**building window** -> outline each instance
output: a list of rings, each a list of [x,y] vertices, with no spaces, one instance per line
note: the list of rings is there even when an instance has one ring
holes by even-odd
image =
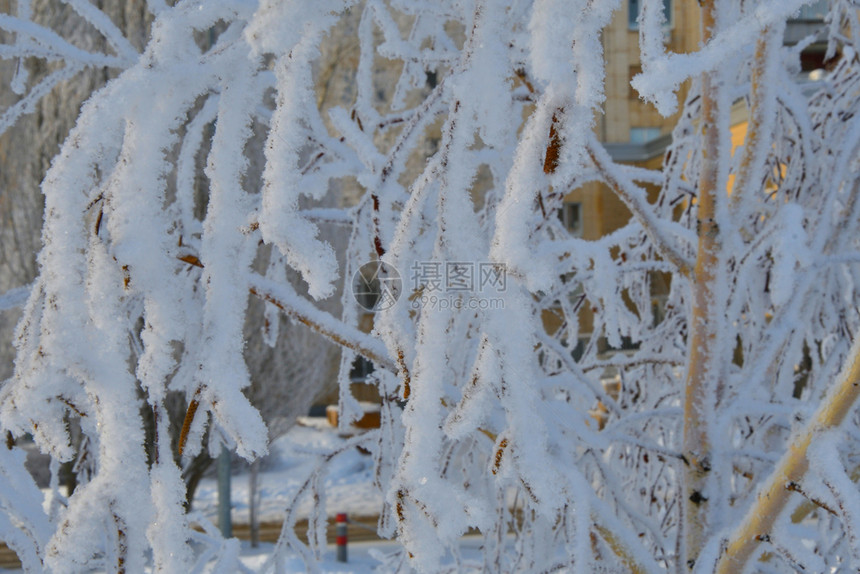
[[[823,21],[828,11],[828,0],[820,0],[811,4],[801,7],[799,15],[796,19],[800,20],[817,21]]]
[[[582,233],[581,204],[577,202],[564,202],[559,211],[559,218],[567,231],[573,235],[580,236]]]
[[[639,0],[628,0],[628,20],[630,29],[634,30],[638,28],[638,22],[637,22],[642,2]],[[673,24],[672,11],[672,0],[663,0],[665,25],[670,28]]]
[[[637,144],[645,144],[660,137],[661,133],[661,129],[658,127],[632,127],[630,130],[630,143]]]
[[[352,367],[350,373],[350,382],[365,382],[370,374],[374,372],[375,368],[373,362],[362,356],[357,356],[352,364]]]

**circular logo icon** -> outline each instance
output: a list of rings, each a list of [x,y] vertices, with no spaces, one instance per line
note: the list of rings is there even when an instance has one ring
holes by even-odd
[[[357,303],[364,309],[371,312],[378,312],[392,307],[397,301],[402,291],[402,282],[399,272],[393,266],[380,261],[373,261],[361,265],[354,274],[352,280],[353,295]]]

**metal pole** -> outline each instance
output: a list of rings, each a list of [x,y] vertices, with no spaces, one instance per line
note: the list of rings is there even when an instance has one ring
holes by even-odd
[[[347,554],[347,513],[340,513],[336,515],[336,561],[345,563],[348,561]]]
[[[231,453],[226,447],[222,446],[221,452],[218,458],[218,521],[221,533],[224,538],[232,538],[231,508]]]
[[[256,458],[250,467],[249,480],[249,495],[248,497],[249,505],[250,539],[252,548],[257,548],[259,544],[258,493],[258,477],[259,473],[260,459]]]

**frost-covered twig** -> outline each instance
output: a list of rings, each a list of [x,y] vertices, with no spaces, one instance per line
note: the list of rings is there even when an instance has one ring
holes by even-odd
[[[287,314],[333,342],[337,344],[353,350],[372,361],[379,366],[393,372],[397,370],[395,363],[389,359],[384,348],[377,340],[358,330],[343,324],[299,296],[286,284],[278,284],[259,276],[250,277],[251,293],[274,305]]]

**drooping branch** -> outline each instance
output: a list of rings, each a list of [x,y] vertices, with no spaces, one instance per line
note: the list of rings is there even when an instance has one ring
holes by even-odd
[[[324,311],[320,310],[297,294],[287,285],[274,282],[258,275],[251,275],[250,280],[250,292],[277,307],[286,314],[339,346],[348,348],[372,361],[378,366],[392,372],[398,372],[395,363],[388,357],[384,346],[377,340],[355,328],[343,323]]]
[[[338,320],[326,312],[317,308],[294,292],[290,286],[276,282],[253,273],[249,279],[250,293],[274,305],[290,317],[298,321],[335,344],[339,346],[348,348],[374,362],[380,367],[393,372],[397,372],[397,365],[388,357],[383,345],[367,334]],[[184,255],[177,258],[196,267],[204,268],[204,264],[195,255]]]

